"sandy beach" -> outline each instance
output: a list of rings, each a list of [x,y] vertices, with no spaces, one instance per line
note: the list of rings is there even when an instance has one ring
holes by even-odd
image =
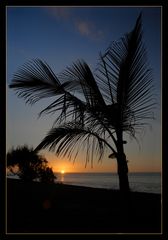
[[[129,196],[122,195],[119,191],[67,185],[63,184],[47,184],[35,182],[27,183],[14,179],[7,179],[7,232],[10,233],[161,233],[161,195],[158,194],[131,192]]]

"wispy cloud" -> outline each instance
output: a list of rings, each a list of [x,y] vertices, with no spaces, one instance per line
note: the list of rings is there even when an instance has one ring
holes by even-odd
[[[90,29],[89,24],[86,22],[79,20],[81,21],[76,22],[75,27],[76,25],[76,28],[81,35],[89,36],[91,32]]]
[[[76,20],[74,25],[75,25],[76,30],[82,35],[93,39],[101,39],[103,36],[103,31],[98,29],[94,23],[90,21],[86,21],[82,20],[78,19],[80,20]]]
[[[91,21],[86,20],[81,17],[76,17],[74,12],[74,8],[66,7],[48,7],[47,10],[50,15],[54,17],[58,20],[62,21],[66,21],[67,23],[72,25],[72,26],[78,33],[84,37],[86,37],[93,40],[100,40],[103,38],[104,34],[103,30],[99,29],[99,27],[94,22],[90,20]]]

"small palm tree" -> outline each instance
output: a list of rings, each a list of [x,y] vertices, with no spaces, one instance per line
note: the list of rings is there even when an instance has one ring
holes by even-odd
[[[49,148],[49,150],[55,150],[56,154],[76,158],[79,153],[79,149],[83,148],[86,152],[86,164],[91,158],[91,163],[97,153],[101,159],[107,147],[112,152],[108,157],[117,159],[120,190],[124,192],[129,192],[128,168],[123,144],[127,143],[123,139],[123,133],[126,132],[135,137],[136,132],[142,128],[146,123],[144,121],[152,118],[153,99],[151,94],[152,88],[152,80],[151,69],[148,68],[146,52],[142,39],[141,13],[137,20],[134,28],[130,33],[126,34],[117,42],[113,42],[104,54],[100,54],[99,64],[94,76],[86,62],[82,60],[75,63],[57,76],[52,71],[48,64],[38,59],[29,62],[22,67],[14,76],[13,81],[10,85],[10,88],[14,88],[17,92],[19,97],[23,97],[28,103],[33,104],[43,98],[55,96],[55,100],[47,107],[40,112],[40,114],[57,112],[57,116],[52,128],[36,149],[38,151],[42,149]]]

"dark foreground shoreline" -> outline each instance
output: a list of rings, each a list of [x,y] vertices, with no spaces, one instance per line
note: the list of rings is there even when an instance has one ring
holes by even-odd
[[[75,186],[60,184],[46,184],[35,182],[29,183],[25,183],[20,180],[12,179],[7,179],[7,233],[161,233],[161,195],[159,194],[131,192],[129,196],[122,195],[119,191]]]

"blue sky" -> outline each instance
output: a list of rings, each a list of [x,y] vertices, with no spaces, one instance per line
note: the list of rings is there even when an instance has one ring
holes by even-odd
[[[126,33],[131,31],[141,10],[143,14],[143,29],[145,45],[147,49],[149,61],[153,71],[154,81],[157,97],[157,109],[155,113],[156,120],[151,123],[151,128],[147,128],[145,134],[137,137],[140,139],[141,149],[136,142],[130,140],[125,149],[128,157],[130,171],[156,171],[161,169],[161,146],[160,105],[161,65],[160,61],[161,55],[161,9],[158,7],[66,7],[7,7],[7,85],[11,82],[13,74],[17,71],[17,69],[27,61],[35,58],[39,58],[45,61],[49,64],[56,74],[59,73],[68,66],[78,59],[84,59],[89,65],[94,70],[98,61],[99,53],[103,53],[112,41],[116,41]],[[24,99],[19,99],[12,90],[7,88],[7,150],[13,146],[15,147],[26,143],[30,146],[36,147],[51,127],[55,117],[47,115],[37,120],[38,113],[51,101],[45,99],[33,106],[25,105]],[[50,153],[46,155],[56,171],[62,168],[67,168],[67,171],[97,171],[116,171],[116,162],[105,158],[100,165],[95,160],[94,169],[90,169],[90,165],[85,169],[83,160],[79,159],[75,164],[69,163],[67,159],[58,159]]]

